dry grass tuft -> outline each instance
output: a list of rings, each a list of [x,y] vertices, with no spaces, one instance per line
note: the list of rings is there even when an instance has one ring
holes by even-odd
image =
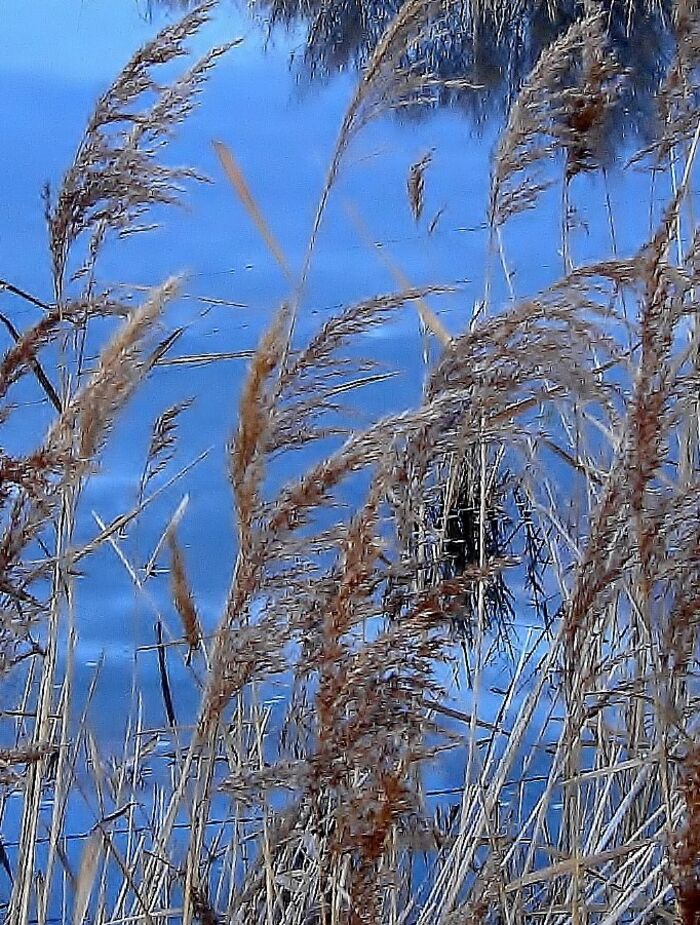
[[[681,786],[684,804],[685,821],[676,838],[676,844],[672,853],[672,877],[682,920],[685,925],[695,925],[700,915],[700,772],[697,750],[693,749],[683,762],[684,774]]]
[[[552,156],[562,152],[566,159],[566,177],[570,178],[583,170],[595,169],[601,162],[601,152],[609,115],[622,77],[621,69],[608,51],[603,14],[596,12],[580,21],[575,21],[566,32],[543,53],[511,108],[506,128],[502,134],[494,160],[491,188],[490,216],[492,225],[497,228],[514,215],[536,205],[539,196],[551,183],[544,168]]]
[[[425,173],[432,160],[432,153],[429,152],[424,155],[411,166],[407,180],[407,193],[411,210],[417,223],[420,219],[423,211],[424,201]]]
[[[148,359],[142,356],[143,339],[150,333],[162,314],[165,306],[175,295],[179,284],[175,278],[161,285],[131,316],[107,345],[100,356],[97,368],[86,384],[72,399],[55,425],[50,441],[61,445],[77,437],[77,461],[86,463],[92,460],[99,451],[117,412],[121,409],[149,370]]]
[[[47,214],[57,302],[63,302],[68,258],[78,239],[87,236],[82,265],[77,268],[78,274],[89,279],[107,233],[131,234],[144,229],[139,222],[155,204],[175,204],[179,198],[179,186],[185,180],[198,178],[193,169],[166,167],[156,159],[160,149],[192,110],[196,98],[213,66],[232,45],[215,48],[174,81],[162,86],[155,79],[154,70],[178,60],[187,54],[185,43],[210,19],[215,0],[206,0],[180,20],[166,27],[135,54],[109,89],[97,103],[73,162],[64,179],[55,203],[50,202],[47,193]]]
[[[187,579],[183,554],[176,537],[175,530],[169,530],[168,541],[171,557],[171,591],[174,603],[183,625],[185,637],[189,647],[187,659],[188,664],[194,652],[200,647],[202,640],[202,634],[200,622],[192,592]]]

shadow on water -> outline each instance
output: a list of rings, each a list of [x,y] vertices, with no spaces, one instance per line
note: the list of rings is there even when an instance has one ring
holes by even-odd
[[[493,119],[502,120],[541,53],[584,15],[586,5],[575,0],[560,0],[545,4],[535,0],[527,0],[515,7],[500,0],[430,3],[421,19],[408,54],[396,64],[398,69],[409,71],[421,88],[413,102],[421,106],[402,106],[402,117],[414,119],[419,112],[446,106],[463,111],[476,129]],[[365,67],[381,36],[401,6],[401,0],[257,0],[251,7],[254,15],[264,17],[271,35],[278,28],[302,28],[305,34],[300,61],[291,61],[299,82],[307,87],[345,71]],[[602,5],[612,54],[627,76],[613,119],[618,144],[632,134],[648,140],[656,131],[655,93],[673,55],[676,42],[676,18],[671,0],[660,0],[655,4],[605,1]],[[175,14],[193,5],[192,0],[148,0],[148,14],[165,9]]]

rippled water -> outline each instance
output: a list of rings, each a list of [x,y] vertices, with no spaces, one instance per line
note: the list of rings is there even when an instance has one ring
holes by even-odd
[[[186,272],[185,295],[168,313],[168,326],[190,325],[177,348],[178,355],[249,351],[286,291],[286,283],[221,172],[211,146],[212,139],[223,139],[233,150],[292,267],[301,266],[320,190],[355,79],[350,71],[309,87],[290,63],[304,52],[302,29],[276,30],[269,39],[265,20],[226,4],[193,44],[196,52],[239,35],[243,40],[215,70],[194,116],[183,126],[167,155],[169,162],[193,164],[213,181],[188,189],[184,208],[158,211],[159,230],[108,247],[100,272],[104,281],[149,287],[173,273]],[[482,292],[489,157],[499,129],[497,118],[478,131],[458,109],[444,108],[411,118],[389,114],[369,125],[352,146],[323,224],[298,329],[301,337],[341,303],[397,288],[385,256],[414,284],[451,283],[458,291],[437,305],[453,331],[464,325]],[[8,0],[3,4],[0,117],[4,154],[0,164],[0,240],[3,276],[44,298],[50,298],[50,280],[40,194],[45,181],[56,189],[78,143],[92,105],[135,49],[168,19],[162,7],[149,19],[136,3],[107,4],[84,0],[28,3]],[[100,473],[86,491],[77,540],[89,539],[97,530],[92,512],[107,521],[133,504],[152,419],[170,402],[192,396],[197,398],[183,425],[180,464],[208,453],[192,472],[158,500],[124,550],[135,562],[147,555],[185,491],[191,500],[182,527],[193,584],[206,621],[212,626],[225,595],[234,555],[232,511],[225,476],[225,446],[236,419],[236,405],[245,358],[197,366],[174,366],[158,370],[133,403],[109,444]],[[152,645],[154,609],[174,623],[165,586],[154,585],[155,607],[139,596],[113,550],[107,546],[92,558],[77,588],[82,684],[102,652],[105,658],[94,717],[110,737],[121,731],[112,719],[126,715],[134,645]],[[590,187],[589,212],[580,216],[587,230],[578,236],[579,258],[605,253],[611,244],[605,193],[625,219],[615,230],[620,251],[632,249],[647,225],[646,179],[614,170],[605,184],[601,176],[581,179]],[[407,310],[364,346],[401,372],[391,389],[365,393],[357,412],[365,417],[419,400],[422,372],[422,346],[416,318]],[[558,227],[539,212],[534,226],[531,216],[517,221],[507,241],[518,293],[526,294],[549,282],[561,268],[551,264]],[[413,220],[404,189],[409,166],[428,149],[435,152],[426,183],[426,218],[419,228]],[[138,657],[154,724],[160,718],[153,651]],[[34,319],[28,305],[4,302],[19,327]],[[27,432],[14,434],[20,444],[47,412],[36,408],[27,411]],[[432,235],[425,227],[443,209]]]
[[[167,156],[169,162],[193,164],[212,180],[188,190],[183,209],[158,211],[159,230],[110,246],[100,270],[103,281],[147,287],[174,273],[185,272],[184,294],[167,315],[167,326],[189,325],[174,355],[249,351],[288,289],[245,211],[224,179],[210,143],[223,139],[236,155],[259,204],[294,269],[301,266],[318,199],[355,78],[348,70],[310,88],[289,61],[303,53],[303,30],[276,30],[268,40],[265,20],[226,5],[193,45],[201,53],[213,42],[243,38],[214,72],[195,115],[183,126]],[[385,256],[414,284],[450,283],[457,292],[435,305],[452,331],[466,324],[483,290],[489,159],[499,128],[496,118],[478,130],[457,108],[444,108],[416,117],[389,114],[367,126],[353,144],[324,221],[300,316],[300,338],[342,303],[398,288]],[[160,7],[149,20],[135,2],[99,3],[95,0],[4,0],[0,63],[0,123],[3,131],[0,175],[0,276],[50,300],[50,278],[40,194],[46,180],[57,189],[93,105],[132,52],[168,18]],[[110,441],[100,472],[85,492],[76,538],[81,543],[96,534],[95,514],[107,522],[134,504],[152,419],[176,399],[196,398],[182,428],[179,465],[207,456],[156,501],[122,548],[132,562],[144,562],[185,492],[190,497],[181,532],[194,589],[206,624],[213,627],[228,588],[235,550],[233,516],[225,473],[226,444],[234,426],[245,357],[198,366],[176,365],[159,369],[137,396]],[[106,546],[91,558],[76,586],[79,647],[76,711],[99,660],[104,659],[91,714],[106,750],[119,743],[130,704],[135,647],[147,725],[164,723],[153,642],[156,611],[177,631],[165,580],[154,581],[148,598],[138,594],[114,550]],[[585,192],[576,241],[579,261],[610,253],[609,205],[622,218],[614,228],[619,252],[628,254],[645,235],[649,220],[648,181],[643,175],[621,172],[613,164],[607,176],[580,177]],[[369,390],[356,409],[360,420],[419,401],[423,372],[422,343],[416,318],[409,309],[361,346],[399,371],[390,389]],[[537,218],[522,217],[508,231],[508,255],[517,272],[513,283],[519,295],[530,294],[560,274],[555,245],[559,221],[540,209]],[[435,151],[426,182],[425,221],[416,227],[405,192],[409,166],[428,150]],[[186,723],[197,694],[179,659],[170,660],[178,717]],[[26,444],[49,414],[46,408],[31,406],[22,419],[27,427],[10,435],[19,445]],[[35,319],[31,308],[2,294],[3,308],[20,328]],[[432,235],[426,226],[443,209]]]
[[[251,223],[222,176],[209,142],[222,138],[236,154],[258,201],[293,267],[300,265],[339,125],[353,87],[351,74],[311,91],[301,91],[288,65],[300,36],[283,33],[266,45],[264,28],[228,6],[194,43],[196,50],[239,35],[245,39],[217,69],[204,92],[199,110],[182,128],[168,155],[169,161],[193,164],[213,181],[187,190],[185,209],[160,211],[158,231],[110,246],[100,272],[106,281],[148,286],[184,270],[186,296],[169,311],[168,325],[191,324],[178,346],[178,354],[249,351],[285,293],[285,282]],[[415,124],[389,118],[370,127],[353,148],[323,228],[301,317],[301,336],[341,303],[396,288],[396,283],[370,242],[377,241],[414,284],[470,279],[450,303],[456,325],[467,316],[480,284],[483,235],[477,230],[484,213],[487,161],[492,134],[476,139],[457,114],[445,112]],[[0,163],[2,276],[43,298],[50,298],[50,279],[40,193],[46,180],[55,189],[71,159],[94,101],[141,42],[153,35],[164,16],[145,21],[134,3],[5,3],[0,111],[5,155]],[[225,445],[236,419],[236,402],[245,360],[236,358],[201,367],[176,366],[159,370],[136,398],[109,444],[100,474],[87,489],[77,539],[94,536],[93,511],[107,521],[133,504],[152,418],[175,399],[197,397],[182,429],[182,465],[208,449],[208,457],[154,506],[126,552],[136,560],[149,550],[186,490],[191,501],[182,527],[192,578],[205,618],[214,621],[229,582],[233,553],[233,523],[225,472]],[[100,703],[126,714],[129,672],[134,643],[152,643],[153,612],[135,595],[128,575],[110,548],[104,548],[91,560],[77,588],[81,662],[88,669],[104,651]],[[406,311],[371,344],[371,351],[402,370],[391,395],[366,394],[361,414],[398,408],[419,397],[421,350],[415,317]],[[427,196],[427,209],[446,210],[432,238],[415,228],[404,192],[408,166],[430,146],[439,151]],[[14,300],[9,307],[18,327],[35,319],[30,307]],[[48,411],[32,408],[23,419],[33,424],[15,438],[22,443]],[[155,658],[141,657],[146,680],[156,698]],[[355,208],[371,241],[363,240],[346,209]],[[169,618],[167,596],[158,594],[164,617]],[[200,302],[197,297],[233,303],[227,306]],[[119,735],[110,717],[104,731]]]

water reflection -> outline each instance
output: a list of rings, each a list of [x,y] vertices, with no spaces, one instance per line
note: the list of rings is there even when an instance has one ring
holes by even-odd
[[[409,63],[413,74],[432,78],[428,95],[421,91],[421,103],[430,107],[452,105],[467,111],[476,126],[507,111],[522,82],[543,50],[584,13],[584,5],[574,0],[525,0],[517,5],[497,0],[463,0],[451,3],[441,2],[428,10],[428,26],[414,46]],[[401,0],[255,0],[253,11],[264,14],[271,28],[305,27],[305,43],[300,62],[294,62],[300,79],[311,84],[349,68],[363,68],[386,27],[401,5]],[[648,137],[654,129],[653,95],[673,53],[675,41],[673,0],[660,0],[653,4],[608,0],[604,3],[612,49],[619,62],[630,74],[618,108],[616,124],[621,136],[631,129]],[[193,0],[149,0],[149,6],[179,10],[194,5]]]

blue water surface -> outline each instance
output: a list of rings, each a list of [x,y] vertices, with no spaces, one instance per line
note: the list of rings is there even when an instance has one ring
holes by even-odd
[[[240,352],[242,357],[201,365],[172,365],[159,368],[131,402],[104,452],[100,470],[84,492],[75,542],[88,542],[98,531],[94,515],[108,522],[134,505],[152,421],[167,405],[192,397],[195,403],[183,418],[177,462],[181,467],[207,454],[190,472],[157,499],[121,548],[133,563],[144,563],[185,493],[190,499],[180,529],[191,580],[205,626],[212,631],[225,600],[235,557],[235,523],[226,471],[227,444],[234,430],[246,358],[290,288],[218,164],[210,142],[221,139],[234,151],[258,204],[294,271],[299,272],[342,119],[358,79],[348,71],[312,88],[302,83],[290,62],[303,43],[300,30],[267,32],[265,20],[226,2],[192,43],[195,53],[203,54],[212,44],[242,38],[215,69],[192,116],[163,156],[168,163],[193,165],[212,181],[188,187],[181,209],[158,209],[156,231],[108,245],[98,269],[102,283],[127,284],[133,294],[182,272],[182,293],[166,314],[164,333],[186,326],[172,356]],[[499,130],[497,119],[477,130],[454,108],[407,118],[389,112],[369,123],[352,143],[329,202],[300,307],[297,335],[301,340],[343,304],[400,288],[388,264],[394,264],[412,285],[450,284],[455,293],[431,303],[450,331],[463,330],[484,290],[489,163]],[[0,127],[0,276],[49,302],[52,292],[41,192],[47,182],[57,191],[97,97],[104,92],[131,54],[169,19],[162,10],[149,18],[137,2],[86,0],[0,0]],[[87,560],[76,586],[76,619],[79,632],[76,713],[98,663],[101,673],[90,714],[104,752],[118,751],[131,708],[135,650],[147,727],[164,726],[152,627],[158,615],[179,635],[165,578],[149,582],[149,597],[139,593],[113,549],[106,544]],[[613,212],[625,218],[615,229],[618,252],[631,254],[649,227],[648,177],[613,168],[606,176],[580,177],[581,231],[576,235],[577,260],[594,259],[610,253],[609,195]],[[422,340],[415,312],[408,306],[390,324],[361,342],[367,353],[398,372],[393,381],[353,399],[360,422],[417,404],[424,375]],[[551,192],[553,208],[518,218],[503,235],[518,296],[534,293],[561,273],[556,187]],[[426,178],[425,215],[417,225],[405,194],[409,166],[431,149],[435,153]],[[29,387],[25,427],[12,429],[7,439],[25,448],[50,421],[50,410]],[[193,717],[199,693],[180,656],[170,660],[179,720]],[[20,329],[38,320],[36,309],[1,292],[2,308]],[[440,779],[444,788],[459,780],[462,760],[456,758]],[[497,273],[494,300],[507,300],[505,283]],[[433,233],[427,225],[443,209]]]

